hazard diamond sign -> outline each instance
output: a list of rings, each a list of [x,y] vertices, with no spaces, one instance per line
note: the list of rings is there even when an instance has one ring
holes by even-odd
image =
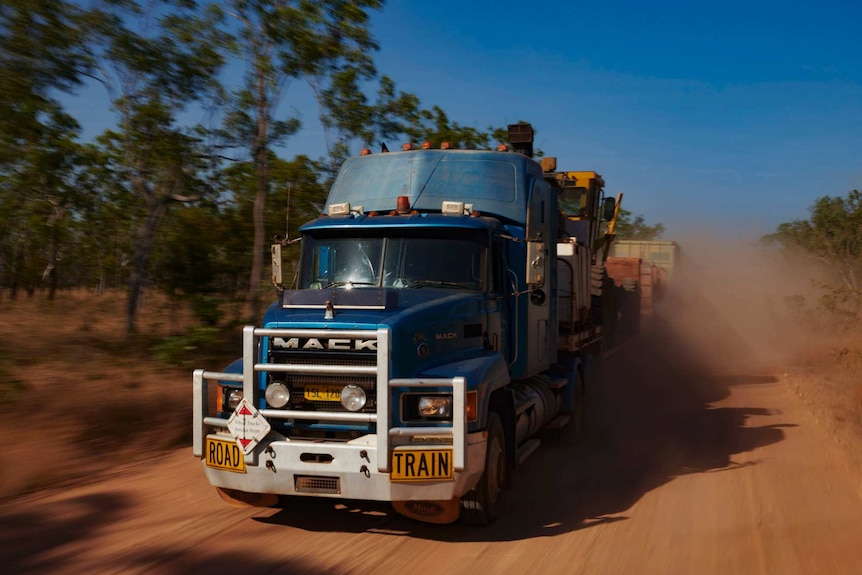
[[[238,444],[245,454],[249,454],[254,448],[269,432],[271,428],[270,424],[256,408],[249,402],[243,398],[228,421],[228,429],[236,439]]]

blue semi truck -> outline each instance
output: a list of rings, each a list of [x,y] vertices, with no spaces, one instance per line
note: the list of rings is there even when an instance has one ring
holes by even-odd
[[[194,450],[210,482],[228,502],[256,505],[290,505],[289,495],[387,501],[402,515],[429,522],[487,524],[496,519],[509,476],[539,446],[542,429],[577,435],[583,424],[585,397],[597,380],[603,339],[614,314],[603,267],[620,199],[604,198],[602,177],[594,172],[557,172],[554,158],[532,159],[532,128],[520,123],[510,127],[510,144],[495,151],[414,148],[350,158],[340,169],[321,216],[300,228],[301,253],[297,278],[287,286],[282,281],[282,240],[272,246],[273,278],[279,297],[266,311],[261,327],[243,328],[243,356],[222,372],[194,371]]]

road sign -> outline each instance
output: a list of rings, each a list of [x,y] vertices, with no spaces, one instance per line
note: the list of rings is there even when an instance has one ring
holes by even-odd
[[[255,447],[269,432],[271,428],[270,424],[254,406],[244,398],[239,404],[231,416],[228,421],[228,429],[236,439],[238,444],[246,455],[250,453]]]

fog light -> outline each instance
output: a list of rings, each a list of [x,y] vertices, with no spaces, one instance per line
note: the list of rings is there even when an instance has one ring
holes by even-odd
[[[423,417],[442,418],[447,418],[451,417],[451,398],[444,396],[427,396],[425,397],[420,397],[418,404],[418,409],[419,415]]]
[[[268,386],[265,391],[265,397],[268,404],[275,408],[282,408],[290,401],[290,392],[286,385],[277,381]]]
[[[365,406],[367,399],[365,391],[359,386],[351,384],[344,387],[341,393],[341,403],[348,411],[359,411]]]
[[[243,391],[240,389],[229,389],[227,396],[227,404],[228,408],[232,410],[236,409],[236,408],[243,397]]]

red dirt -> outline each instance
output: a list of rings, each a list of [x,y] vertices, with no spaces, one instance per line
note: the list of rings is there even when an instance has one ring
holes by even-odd
[[[189,427],[190,371],[163,369],[149,360],[143,348],[120,361],[110,350],[122,345],[116,321],[102,321],[93,310],[107,308],[106,300],[73,299],[47,306],[36,302],[1,302],[0,346],[6,358],[0,378],[23,381],[27,389],[2,407],[4,449],[0,463],[6,496],[75,476],[87,483],[62,489],[44,489],[0,503],[0,562],[8,572],[214,573],[257,572],[314,573],[692,573],[859,573],[862,559],[862,491],[859,428],[859,340],[845,336],[836,344],[786,327],[793,323],[757,298],[753,273],[746,294],[725,283],[717,294],[708,282],[688,284],[677,300],[666,301],[663,319],[606,360],[604,384],[590,389],[590,431],[583,446],[546,443],[515,476],[504,517],[487,529],[426,525],[397,516],[386,505],[300,498],[284,509],[237,509],[226,506],[209,486],[188,447],[164,450],[164,445],[183,443]],[[117,438],[116,431],[131,421],[136,432]]]

